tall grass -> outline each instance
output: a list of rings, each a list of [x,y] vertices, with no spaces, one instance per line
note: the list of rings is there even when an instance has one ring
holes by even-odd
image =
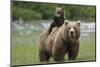
[[[10,40],[12,40],[11,44],[12,42],[11,47],[11,51],[12,49],[11,53],[12,59],[11,57],[12,61],[11,59],[12,63],[12,65],[20,65],[35,64],[41,64],[39,61],[38,53],[37,42],[38,37],[41,31],[32,31],[34,32],[30,35],[19,35],[18,32],[14,33],[12,31],[12,39]],[[80,47],[79,54],[76,60],[77,61],[94,61],[95,59],[95,33],[91,33],[91,35],[87,37],[82,37],[81,35],[80,40]],[[52,60],[52,57],[48,63],[54,63],[53,59]],[[67,60],[64,62],[69,62],[66,54],[65,59]]]

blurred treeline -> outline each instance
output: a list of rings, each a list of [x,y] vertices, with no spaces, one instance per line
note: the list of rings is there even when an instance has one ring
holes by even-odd
[[[62,4],[47,3],[32,2],[17,1],[12,1],[11,10],[12,8],[12,19],[15,20],[19,20],[17,19],[22,18],[24,20],[49,20],[53,18],[55,12],[55,8],[58,6],[64,6],[65,7],[64,11],[65,9],[65,15],[66,19],[71,20],[75,20],[90,21],[95,21],[96,13],[96,7],[94,6],[85,6],[87,5],[84,6],[80,5],[76,5]]]

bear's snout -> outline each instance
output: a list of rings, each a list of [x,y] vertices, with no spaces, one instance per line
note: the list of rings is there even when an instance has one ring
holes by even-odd
[[[72,31],[70,33],[72,37],[74,34],[74,32]]]
[[[72,39],[73,38],[75,37],[75,32],[74,28],[70,28],[69,35]]]

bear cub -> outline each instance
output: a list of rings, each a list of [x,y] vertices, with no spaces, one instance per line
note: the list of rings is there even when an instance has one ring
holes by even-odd
[[[49,34],[50,34],[53,28],[57,26],[58,27],[59,27],[63,24],[65,19],[64,16],[64,7],[62,6],[58,7],[56,7],[55,14],[53,18],[53,20],[51,24],[50,25],[49,30]]]

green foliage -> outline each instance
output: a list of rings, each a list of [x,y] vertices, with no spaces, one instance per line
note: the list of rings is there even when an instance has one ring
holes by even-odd
[[[18,7],[14,6],[13,5],[12,9],[13,7],[12,12],[13,19],[19,19],[19,17],[21,17],[25,20],[30,20],[34,18],[35,19],[40,19],[41,18],[41,14],[34,11],[28,8],[28,9]]]
[[[96,18],[95,14],[96,16],[96,11],[95,13],[96,9],[95,6],[86,6],[76,5],[60,4],[46,3],[32,2],[17,1],[12,1],[12,19],[15,20],[15,19],[19,19],[19,17],[21,17],[25,20],[37,20],[44,19],[49,20],[47,19],[52,19],[52,18],[54,15],[55,9],[57,6],[62,5],[65,7],[65,13],[66,19],[73,20],[77,20],[78,19],[86,21],[95,21],[95,16]]]

